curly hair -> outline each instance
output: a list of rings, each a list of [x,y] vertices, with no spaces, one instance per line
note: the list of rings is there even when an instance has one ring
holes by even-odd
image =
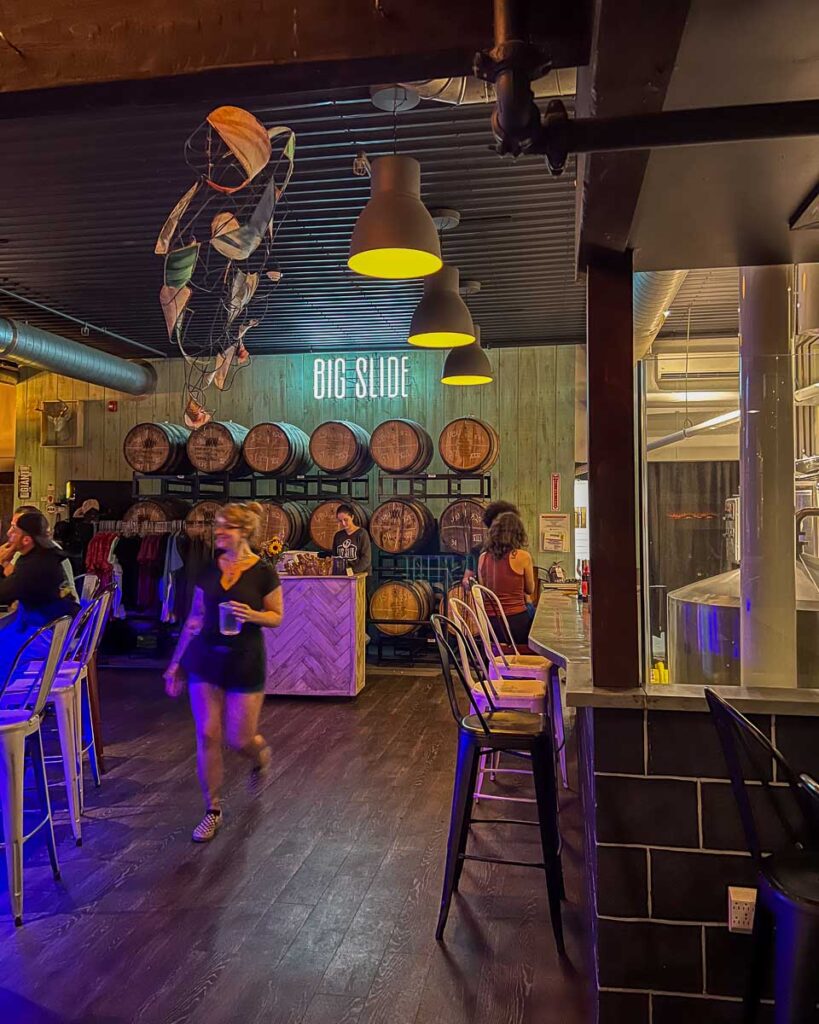
[[[511,552],[522,549],[528,546],[528,538],[522,520],[516,512],[507,511],[499,514],[492,523],[483,549],[496,559],[501,559]]]
[[[240,529],[248,541],[251,547],[255,549],[260,538],[262,522],[263,506],[257,502],[232,502],[223,506],[218,510],[216,518],[224,521],[227,525]]]
[[[491,527],[495,519],[500,515],[504,513],[509,512],[519,515],[519,509],[512,503],[505,500],[497,500],[491,502],[484,510],[482,517],[483,523],[487,530]]]

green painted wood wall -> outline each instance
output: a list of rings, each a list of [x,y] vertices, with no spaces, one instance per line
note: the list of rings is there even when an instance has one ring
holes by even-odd
[[[412,418],[424,425],[435,441],[444,425],[456,417],[470,415],[489,421],[501,435],[501,455],[492,472],[493,496],[513,500],[521,509],[530,537],[530,546],[540,565],[548,565],[552,558],[537,552],[537,514],[550,511],[550,474],[561,475],[561,512],[573,512],[575,361],[574,346],[509,348],[488,351],[496,374],[494,384],[478,387],[445,387],[439,382],[443,353],[403,349],[410,359],[410,382],[408,398],[361,400],[351,398],[316,401],[313,396],[313,355],[261,356],[237,376],[232,390],[221,395],[213,388],[209,394],[218,419],[230,419],[248,426],[263,420],[287,420],[309,432],[326,419],[350,419],[370,430],[382,420],[396,416]],[[184,365],[180,359],[155,362],[159,382],[153,396],[135,398],[46,373],[35,373],[17,386],[16,463],[32,467],[33,499],[41,501],[52,483],[60,495],[68,479],[105,480],[130,479],[130,471],[122,455],[122,438],[135,423],[150,420],[181,420]],[[41,402],[57,398],[84,401],[84,443],[80,448],[44,449],[39,444]],[[563,557],[566,572],[573,573],[574,560],[571,554]],[[446,470],[436,453],[430,472]],[[117,412],[106,411],[109,400],[118,402]],[[432,507],[438,513],[443,502]]]

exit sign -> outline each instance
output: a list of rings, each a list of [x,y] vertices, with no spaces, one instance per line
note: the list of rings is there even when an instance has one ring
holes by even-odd
[[[407,398],[409,394],[410,378],[409,355],[374,356],[315,358],[313,365],[313,395],[316,400],[354,398],[362,400],[388,398]]]

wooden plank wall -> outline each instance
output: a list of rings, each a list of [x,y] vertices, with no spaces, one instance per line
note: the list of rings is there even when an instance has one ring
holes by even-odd
[[[309,432],[326,419],[341,418],[352,420],[371,430],[382,420],[397,416],[412,418],[424,425],[435,441],[444,425],[458,416],[472,415],[489,421],[501,436],[501,455],[492,473],[493,496],[506,498],[518,504],[525,518],[533,553],[537,553],[537,514],[550,511],[550,475],[561,473],[561,512],[573,512],[574,449],[575,351],[573,346],[509,348],[488,351],[496,376],[493,385],[462,388],[439,384],[442,353],[410,350],[411,379],[408,398],[363,400],[353,398],[314,400],[312,385],[313,355],[261,356],[237,376],[231,392],[209,392],[217,417],[250,426],[262,420],[287,420]],[[32,466],[34,500],[41,500],[51,482],[61,494],[68,479],[128,480],[131,474],[122,456],[122,440],[133,424],[150,420],[180,421],[184,372],[182,360],[157,361],[158,385],[154,395],[136,398],[46,373],[33,374],[17,386],[16,463]],[[44,399],[84,400],[84,442],[81,447],[58,450],[39,447],[39,407]],[[437,453],[429,471],[446,471]],[[574,571],[572,554],[563,559],[568,572]],[[117,412],[106,411],[109,399],[118,402]],[[541,554],[539,564],[549,564],[550,558]],[[433,511],[440,513],[441,503],[434,504]]]

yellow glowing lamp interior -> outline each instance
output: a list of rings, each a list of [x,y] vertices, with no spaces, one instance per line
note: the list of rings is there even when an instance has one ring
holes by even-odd
[[[471,344],[475,341],[475,336],[470,334],[451,332],[436,332],[417,333],[408,337],[408,343],[416,347],[429,348],[444,348],[448,349],[462,347]]]
[[[441,270],[443,263],[440,257],[424,250],[395,248],[381,248],[355,253],[349,257],[348,266],[353,272],[369,277],[394,280],[424,277]]]
[[[449,385],[477,385],[491,383],[493,378],[486,375],[453,375],[441,378],[441,383]]]

